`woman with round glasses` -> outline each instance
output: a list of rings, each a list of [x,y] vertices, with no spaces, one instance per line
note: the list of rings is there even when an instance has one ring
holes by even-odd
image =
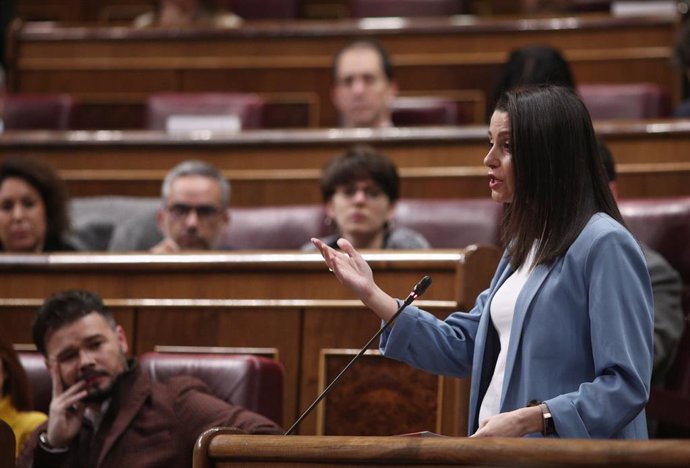
[[[329,161],[323,169],[321,179],[321,189],[329,222],[333,224],[337,233],[321,240],[328,245],[337,249],[336,241],[340,237],[346,238],[356,249],[427,249],[431,247],[422,235],[410,229],[391,226],[397,201],[399,197],[399,177],[395,165],[386,157],[369,146],[359,145],[352,147],[342,154]],[[304,250],[314,250],[312,242],[303,245]]]

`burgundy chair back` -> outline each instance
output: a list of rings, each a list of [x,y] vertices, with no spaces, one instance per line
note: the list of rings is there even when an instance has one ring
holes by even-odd
[[[223,2],[228,9],[242,18],[247,20],[262,19],[295,19],[298,15],[298,9],[297,0],[223,0]]]
[[[358,18],[365,17],[392,17],[396,16],[407,17],[440,16],[445,16],[459,14],[463,12],[463,4],[462,0],[350,0],[349,4],[351,15]]]
[[[333,228],[327,223],[325,210],[322,204],[302,205],[267,207],[242,207],[232,208],[231,213],[232,218],[229,227],[223,234],[221,245],[230,247],[234,249],[298,249],[313,236],[322,237],[333,233]]]
[[[463,248],[472,244],[498,245],[502,206],[488,199],[402,199],[398,201],[392,225],[414,229],[424,235],[434,248]],[[238,207],[232,209],[232,222],[223,235],[221,245],[239,249],[291,249],[298,248],[307,242],[312,236],[322,237],[335,233],[333,223],[329,224],[323,204],[273,207]]]
[[[196,354],[180,353],[156,353],[152,352],[142,355],[139,361],[143,371],[148,372],[154,381],[163,381],[172,376],[181,374],[194,376],[205,382],[212,393],[227,402],[239,405],[268,417],[278,423],[282,423],[283,370],[281,364],[276,361],[262,357],[247,355]],[[43,356],[37,352],[19,351],[18,356],[27,374],[33,394],[33,409],[47,413],[52,395],[52,386],[50,374],[44,362]]]
[[[246,93],[157,93],[149,96],[146,102],[147,128],[154,130],[168,130],[172,118],[188,117],[205,117],[221,119],[228,117],[238,118],[241,129],[253,129],[260,128],[262,124],[262,115],[264,104],[264,100],[256,94]]]
[[[463,248],[471,244],[500,245],[500,227],[502,212],[502,205],[487,198],[485,199],[403,199],[399,201],[395,212],[394,225],[413,229],[421,233],[429,241],[433,248]]]
[[[190,375],[198,378],[206,383],[212,393],[228,403],[239,405],[269,418],[277,423],[282,425],[283,377],[283,369],[281,364],[276,361],[263,357],[248,355],[165,353],[149,352],[141,356],[139,360],[143,370],[147,371],[154,381],[163,381],[175,375]]]
[[[73,100],[69,95],[63,94],[7,94],[2,98],[3,106],[3,125],[6,130],[65,130],[70,129]]]
[[[391,118],[394,125],[402,127],[409,126],[457,125],[458,125],[457,104],[450,100],[438,97],[399,97],[395,99],[391,108]]]
[[[32,393],[34,410],[43,412],[47,414],[52,396],[52,385],[50,373],[45,364],[44,356],[40,353],[36,351],[18,351],[17,354],[22,365],[27,374],[28,379]]]
[[[674,197],[670,198],[638,199],[621,200],[619,206],[622,214],[629,228],[637,238],[661,254],[680,274],[685,285],[690,285],[690,197]],[[685,296],[686,312],[690,312],[688,308],[690,296],[687,290]]]
[[[630,84],[595,84],[579,85],[577,89],[588,109],[593,120],[630,119],[647,119],[669,117],[671,112],[670,98],[667,92],[658,85],[650,83],[634,83]]]

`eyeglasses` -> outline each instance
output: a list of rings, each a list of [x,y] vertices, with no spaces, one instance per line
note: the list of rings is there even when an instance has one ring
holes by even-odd
[[[362,185],[351,184],[337,187],[336,192],[342,195],[347,198],[352,198],[356,196],[358,192],[362,191],[366,199],[375,199],[380,197],[384,195],[383,190],[379,186],[375,185],[370,185],[366,184]]]
[[[177,203],[166,208],[172,217],[177,220],[182,220],[187,218],[193,210],[200,221],[208,221],[218,216],[221,212],[221,208],[211,205],[201,205],[195,206]]]

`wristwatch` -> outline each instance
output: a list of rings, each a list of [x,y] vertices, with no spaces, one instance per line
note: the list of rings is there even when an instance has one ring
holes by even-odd
[[[41,448],[50,452],[62,452],[67,450],[67,447],[55,447],[50,444],[47,437],[47,433],[48,432],[44,431],[39,434],[38,438]]]
[[[555,434],[555,426],[553,418],[549,408],[545,403],[542,403],[539,405],[542,411],[543,421],[543,428],[542,435],[546,437],[550,436]]]

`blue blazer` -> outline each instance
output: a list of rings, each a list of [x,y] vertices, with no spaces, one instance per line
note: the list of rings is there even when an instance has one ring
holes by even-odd
[[[645,260],[638,244],[629,232],[609,216],[599,213],[592,218],[564,255],[549,265],[539,265],[532,272],[517,299],[512,325],[501,399],[501,413],[524,407],[532,400],[544,401],[551,411],[558,436],[572,438],[609,438],[646,439],[647,435],[644,407],[648,399],[653,357],[653,305],[651,287]],[[460,377],[471,376],[468,433],[473,434],[477,429],[479,408],[491,378],[499,349],[498,336],[491,322],[489,308],[493,295],[513,270],[505,253],[489,288],[478,296],[475,306],[469,313],[455,312],[443,321],[415,307],[409,307],[397,319],[393,328],[382,335],[381,350],[387,356],[433,373]]]

